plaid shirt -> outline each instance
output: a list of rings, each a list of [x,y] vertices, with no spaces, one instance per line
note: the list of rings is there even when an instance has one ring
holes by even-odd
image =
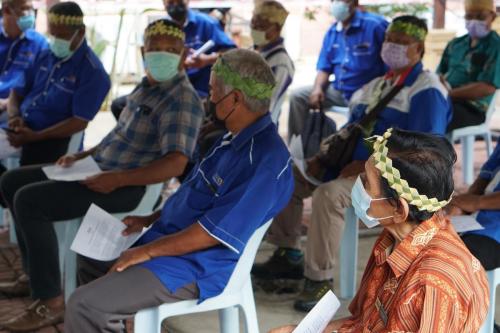
[[[204,113],[200,99],[191,85],[185,74],[181,73],[170,80],[154,86],[150,85],[145,78],[138,87],[127,99],[127,104],[121,115],[115,128],[101,141],[93,155],[94,159],[103,170],[132,169],[144,166],[172,152],[179,152],[191,158],[195,147],[198,134],[202,121]]]

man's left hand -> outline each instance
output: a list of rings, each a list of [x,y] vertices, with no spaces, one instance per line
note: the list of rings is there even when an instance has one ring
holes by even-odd
[[[14,132],[10,132],[10,130],[7,134],[8,136],[8,140],[11,145],[17,148],[18,148],[26,144],[31,142],[38,141],[39,138],[38,133],[25,126],[21,126],[23,127],[17,127]]]
[[[121,254],[119,258],[109,271],[109,273],[114,272],[121,272],[131,266],[136,265],[151,259],[151,256],[148,254],[145,246],[139,246],[141,247],[131,248],[125,251]]]
[[[456,206],[461,209],[465,212],[469,213],[473,213],[479,210],[479,207],[480,195],[470,194],[463,194],[456,197],[454,197],[451,203],[454,206]]]
[[[121,181],[122,178],[119,172],[115,171],[111,171],[109,172],[104,172],[90,177],[81,182],[82,184],[86,186],[91,190],[97,192],[106,194],[111,192],[117,189],[117,188],[125,186]]]

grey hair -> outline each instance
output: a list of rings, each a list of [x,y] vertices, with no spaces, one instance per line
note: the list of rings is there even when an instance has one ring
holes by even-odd
[[[233,71],[238,73],[245,78],[250,78],[261,83],[272,85],[275,85],[275,80],[273,72],[267,63],[261,55],[254,51],[243,49],[233,49],[222,54],[221,57],[225,64]],[[245,92],[241,91],[244,97],[244,103],[251,111],[264,113],[269,111],[269,109],[271,98],[259,99],[254,97],[248,96]],[[223,78],[217,77],[217,80],[220,82],[222,90],[225,95],[234,90],[234,87],[228,85],[223,82]]]

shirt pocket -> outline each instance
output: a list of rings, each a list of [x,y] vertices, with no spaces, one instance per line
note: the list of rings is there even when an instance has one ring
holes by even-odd
[[[56,89],[56,90],[69,94],[74,94],[74,93],[76,89],[76,77],[73,75],[68,75],[57,79],[55,79],[54,85]]]
[[[374,63],[379,59],[379,55],[375,53],[375,50],[373,46],[370,42],[361,42],[363,43],[358,43],[353,46],[351,50],[351,58],[353,62],[354,68],[367,69],[372,68]]]

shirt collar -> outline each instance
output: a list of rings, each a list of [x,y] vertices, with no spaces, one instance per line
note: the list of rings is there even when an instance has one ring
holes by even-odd
[[[231,141],[232,146],[237,150],[241,149],[249,140],[257,134],[262,131],[269,126],[272,122],[271,118],[269,113],[267,113],[252,124],[244,129],[234,137]]]
[[[284,42],[284,40],[281,36],[279,39],[274,42],[267,45],[260,50],[260,52],[264,53],[269,51],[279,46],[282,46]]]
[[[376,245],[374,249],[374,255],[376,264],[381,265],[387,262],[397,278],[404,274],[417,257],[427,246],[440,229],[446,228],[449,222],[435,215],[430,219],[423,222],[415,229],[391,252],[391,250],[394,245],[394,237],[386,230],[382,233],[380,240]]]
[[[412,86],[418,78],[421,73],[423,70],[423,66],[422,62],[418,62],[411,70],[409,74],[407,76],[404,82],[405,87],[406,86]],[[389,70],[389,72],[385,75],[384,79],[390,79],[394,76],[393,72]]]
[[[359,10],[357,8],[354,12],[354,14],[352,19],[349,25],[348,29],[352,27],[355,28],[359,28],[361,25],[361,14]],[[339,22],[336,23],[336,30],[337,32],[341,32],[344,28],[343,23],[339,21]]]
[[[193,10],[189,9],[187,11],[186,21],[184,25],[184,29],[185,28],[190,24],[195,24],[196,22],[196,14]]]

